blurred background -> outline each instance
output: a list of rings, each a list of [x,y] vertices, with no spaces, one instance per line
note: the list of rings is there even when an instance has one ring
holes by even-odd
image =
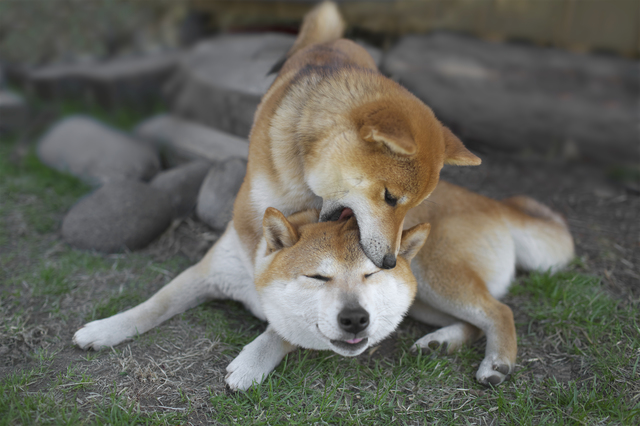
[[[401,82],[433,108],[439,117],[474,148],[586,160],[609,164],[639,160],[638,124],[640,28],[640,2],[631,0],[382,0],[378,1],[337,1],[349,27],[347,35],[373,48],[382,72]],[[301,18],[315,2],[302,0],[215,1],[127,0],[69,0],[35,1],[3,0],[0,4],[0,63],[6,79],[15,89],[44,100],[76,99],[108,108],[148,108],[162,105],[179,115],[246,138],[255,105],[272,80],[260,75],[267,63],[284,54],[298,29]],[[207,75],[206,89],[220,94],[223,106],[189,98],[198,66]],[[233,44],[225,34],[287,34]],[[5,106],[4,128],[18,125],[8,123],[10,113]],[[246,67],[255,67],[255,73],[241,74]],[[5,94],[4,104],[17,102]]]

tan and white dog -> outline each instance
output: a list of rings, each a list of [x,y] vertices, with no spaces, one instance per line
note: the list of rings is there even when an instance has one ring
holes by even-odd
[[[362,249],[375,265],[382,268],[394,268],[404,219],[408,210],[422,202],[436,187],[443,164],[480,165],[480,159],[467,150],[455,136],[437,120],[430,109],[400,85],[382,75],[365,49],[348,40],[340,39],[344,26],[335,4],[326,2],[317,6],[305,17],[300,33],[276,79],[261,101],[251,133],[247,175],[238,195],[234,211],[234,224],[248,268],[253,259],[261,231],[262,216],[268,207],[275,207],[286,216],[310,208],[320,209],[321,221],[337,220],[345,210],[354,213],[359,227]]]
[[[227,368],[226,381],[232,389],[248,389],[254,382],[260,383],[281,361],[286,354],[297,347],[332,351],[345,356],[358,355],[393,332],[407,311],[413,318],[442,328],[419,339],[413,347],[429,350],[440,348],[452,352],[486,333],[487,341],[485,357],[476,374],[478,382],[497,385],[514,369],[517,347],[515,327],[511,309],[497,300],[505,294],[514,276],[516,265],[526,270],[555,271],[573,258],[573,241],[562,218],[546,207],[527,197],[516,197],[498,202],[441,181],[430,198],[407,215],[407,224],[428,221],[432,224],[418,224],[402,232],[397,266],[393,269],[380,269],[366,257],[359,243],[360,237],[356,220],[352,217],[333,222],[316,223],[320,214],[316,209],[297,213],[287,218],[273,208],[267,209],[263,222],[264,236],[258,245],[255,260],[255,283],[243,270],[242,262],[236,253],[224,250],[225,244],[217,244],[199,264],[189,268],[147,301],[127,311],[106,319],[91,322],[76,332],[73,340],[79,347],[96,349],[117,344],[130,337],[148,330],[171,316],[211,298],[228,298],[233,289],[242,289],[244,297],[237,298],[250,307],[257,300],[259,309],[252,312],[269,323],[267,330],[247,346]],[[222,238],[232,238],[228,231]]]

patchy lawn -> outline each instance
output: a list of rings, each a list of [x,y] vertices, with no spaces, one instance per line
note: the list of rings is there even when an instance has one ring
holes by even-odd
[[[4,137],[0,143],[0,424],[302,424],[320,423],[341,424],[638,424],[640,420],[640,287],[640,197],[607,179],[603,171],[587,166],[508,158],[484,153],[484,165],[478,168],[446,168],[445,178],[498,198],[523,192],[532,195],[566,215],[576,239],[579,257],[568,270],[553,277],[539,274],[520,276],[506,299],[516,316],[519,344],[517,370],[508,381],[496,388],[484,388],[473,379],[484,352],[484,341],[451,356],[414,355],[408,351],[411,343],[434,329],[406,319],[393,336],[355,359],[343,358],[330,352],[294,351],[263,384],[245,393],[231,393],[224,385],[225,367],[243,347],[266,328],[235,302],[216,301],[199,306],[110,351],[86,352],[71,345],[72,334],[85,322],[115,314],[146,299],[203,254],[218,236],[191,217],[177,222],[151,246],[139,252],[108,255],[73,250],[63,242],[58,231],[65,211],[91,189],[73,178],[46,168],[18,138]],[[132,120],[105,114],[102,118],[127,128]]]

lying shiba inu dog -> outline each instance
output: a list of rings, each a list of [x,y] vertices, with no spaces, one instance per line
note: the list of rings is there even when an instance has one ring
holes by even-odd
[[[270,322],[267,330],[247,346],[228,367],[226,381],[232,389],[247,389],[254,382],[260,383],[280,362],[287,353],[298,347],[332,351],[345,356],[358,355],[393,332],[407,311],[414,319],[442,327],[418,340],[414,347],[429,350],[443,347],[450,353],[486,333],[486,355],[475,376],[482,384],[500,384],[512,370],[515,363],[517,345],[513,316],[510,308],[496,300],[505,294],[513,278],[516,265],[527,270],[557,270],[573,258],[573,240],[562,218],[543,205],[527,197],[516,197],[498,202],[441,181],[429,200],[408,213],[407,224],[425,222],[402,232],[397,266],[393,269],[380,269],[366,257],[359,243],[359,228],[354,217],[317,224],[319,213],[316,209],[297,213],[287,218],[274,208],[267,209],[263,221],[263,237],[258,245],[255,260],[255,282],[242,271],[242,262],[237,253],[225,251],[224,245],[216,245],[201,262],[185,271],[147,301],[123,313],[87,324],[75,333],[74,343],[85,349],[112,346],[132,336],[146,331],[174,315],[211,298],[237,298],[250,307],[254,299],[259,301],[259,317]],[[227,233],[221,238],[230,238],[233,234]]]

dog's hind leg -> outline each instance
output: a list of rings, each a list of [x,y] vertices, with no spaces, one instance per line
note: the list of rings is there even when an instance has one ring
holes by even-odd
[[[460,320],[436,309],[423,302],[416,300],[410,309],[409,314],[412,318],[430,325],[441,326],[441,328],[424,336],[415,342],[412,348],[413,351],[421,350],[429,352],[434,351],[438,351],[442,353],[450,354],[460,349],[466,344],[470,344],[482,336],[482,331],[476,327],[466,322]]]
[[[433,280],[437,285],[431,285],[424,281],[420,284],[416,306],[426,306],[431,310],[422,309],[422,319],[416,314],[421,311],[413,307],[411,315],[421,320],[430,319],[429,323],[446,326],[420,339],[416,345],[422,348],[431,346],[435,347],[447,343],[449,353],[454,350],[450,345],[459,346],[465,343],[470,343],[482,335],[483,331],[487,339],[485,357],[476,374],[477,381],[485,385],[496,385],[504,381],[507,375],[511,373],[515,364],[517,351],[517,340],[513,314],[509,307],[495,299],[490,293],[485,283],[471,269],[458,268],[456,278],[457,283],[454,287],[444,280]],[[438,309],[430,308],[437,305]]]
[[[259,318],[264,319],[253,284],[252,274],[246,268],[241,260],[237,236],[231,223],[220,239],[199,263],[188,268],[146,301],[135,307],[108,318],[90,322],[76,332],[73,338],[74,343],[84,349],[98,349],[116,345],[126,339],[145,332],[177,314],[211,299],[224,299],[231,298],[240,301]]]

